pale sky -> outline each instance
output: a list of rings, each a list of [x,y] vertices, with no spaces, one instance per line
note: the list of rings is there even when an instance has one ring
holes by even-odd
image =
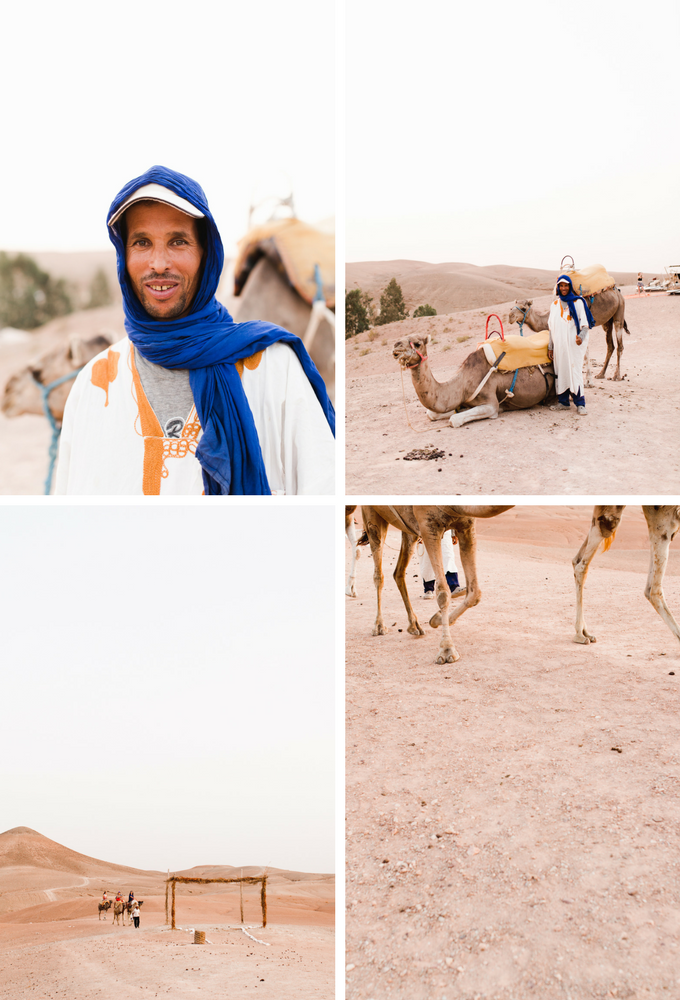
[[[563,255],[572,254],[578,267],[600,262],[610,269],[663,271],[663,266],[680,261],[677,220],[680,213],[680,132],[677,127],[680,92],[680,6],[677,0],[660,0],[648,9],[631,0],[574,0],[567,6],[535,0],[442,3],[430,0],[415,5],[399,0],[390,5],[347,0],[347,193],[346,256],[349,261],[407,259],[558,268]]]
[[[334,871],[334,566],[335,516],[333,507],[119,506],[4,506],[0,506],[0,601],[3,641],[3,721],[0,733],[0,831],[25,825],[76,851],[110,862],[143,869],[180,870],[202,864],[261,865],[322,873]]]
[[[249,203],[292,186],[299,217],[313,223],[334,215],[334,5],[307,0],[261,0],[256,4],[166,1],[159,10],[145,8],[133,0],[119,0],[114,5],[72,0],[57,3],[38,0],[33,3],[3,5],[3,50],[0,65],[0,86],[3,92],[0,233],[0,249],[65,251],[110,249],[105,220],[111,200],[126,182],[157,163],[193,176],[204,188],[229,255],[246,230]]]

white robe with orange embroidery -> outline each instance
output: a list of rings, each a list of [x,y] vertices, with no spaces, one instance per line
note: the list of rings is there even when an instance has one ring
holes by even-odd
[[[55,493],[74,495],[198,495],[203,493],[202,471],[194,454],[202,431],[194,407],[179,438],[166,438],[144,392],[135,364],[132,343],[126,338],[89,362],[78,376],[67,400],[60,443]],[[276,343],[238,366],[257,431],[272,495],[331,495],[334,491],[334,439],[313,390],[294,352],[286,344]]]

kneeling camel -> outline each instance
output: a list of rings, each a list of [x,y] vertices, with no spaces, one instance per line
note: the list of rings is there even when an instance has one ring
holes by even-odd
[[[519,368],[516,379],[513,371],[499,371],[491,366],[482,349],[477,349],[465,358],[458,371],[449,381],[442,383],[435,381],[430,368],[427,347],[430,336],[403,338],[394,344],[393,355],[403,368],[410,370],[414,387],[431,420],[449,419],[451,427],[458,427],[475,420],[497,418],[501,409],[526,409],[546,399],[554,391],[554,374],[552,364]]]

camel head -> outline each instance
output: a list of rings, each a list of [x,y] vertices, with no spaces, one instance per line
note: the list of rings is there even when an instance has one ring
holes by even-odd
[[[527,313],[532,305],[533,300],[517,300],[511,309],[509,315],[509,323],[520,323]]]
[[[3,413],[8,417],[15,417],[27,413],[44,415],[42,396],[38,384],[47,385],[68,374],[79,369],[98,354],[109,347],[116,337],[108,334],[99,334],[89,340],[73,337],[70,342],[47,353],[12,376],[6,384],[1,406]],[[66,401],[74,381],[68,381],[57,387],[50,393],[49,400],[50,408],[56,421],[61,422]]]
[[[418,335],[409,337],[405,337],[395,342],[393,349],[393,356],[400,364],[404,368],[413,368],[420,364],[427,356],[427,345],[431,339],[429,335],[422,336]]]

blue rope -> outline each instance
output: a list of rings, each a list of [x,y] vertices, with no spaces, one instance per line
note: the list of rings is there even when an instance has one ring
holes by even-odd
[[[513,393],[517,378],[518,372],[519,369],[516,369],[513,378],[509,392],[511,394]]]
[[[44,494],[49,495],[51,491],[52,480],[58,449],[58,444],[61,431],[61,427],[57,424],[50,408],[48,398],[51,391],[58,386],[76,377],[84,366],[81,367],[47,385],[42,384],[34,374],[33,377],[41,392],[43,408],[52,431],[52,436],[48,453],[49,460],[47,477],[45,483]]]
[[[526,319],[526,315],[528,314],[529,309],[522,311],[518,305],[518,310],[522,312],[522,319],[519,325],[519,335],[523,337],[523,326]]]

